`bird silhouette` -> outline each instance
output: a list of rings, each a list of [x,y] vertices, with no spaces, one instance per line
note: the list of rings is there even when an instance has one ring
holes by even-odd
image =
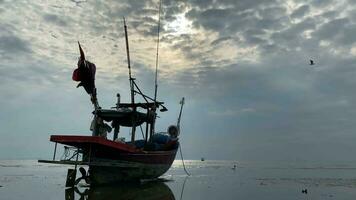
[[[302,194],[303,193],[307,194],[308,193],[307,189],[303,189],[305,190],[302,190]]]
[[[310,60],[310,65],[314,65],[315,64],[313,60]]]

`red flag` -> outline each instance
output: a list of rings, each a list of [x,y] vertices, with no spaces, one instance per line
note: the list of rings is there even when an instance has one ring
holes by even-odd
[[[96,68],[95,64],[85,60],[85,56],[84,52],[81,47],[79,42],[78,42],[80,54],[80,57],[78,61],[78,68],[73,71],[72,78],[75,81],[80,81],[80,83],[76,86],[78,87],[83,86],[87,93],[92,95],[95,91],[95,76]]]

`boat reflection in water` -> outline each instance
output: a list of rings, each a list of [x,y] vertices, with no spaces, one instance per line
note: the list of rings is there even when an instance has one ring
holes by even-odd
[[[75,188],[69,188],[65,190],[65,200],[105,200],[109,199],[122,200],[126,199],[135,200],[142,200],[146,199],[153,200],[175,200],[175,197],[170,189],[165,183],[156,181],[155,182],[137,183],[136,184],[132,183],[127,183],[118,185],[102,186],[86,188],[87,189],[74,187]]]

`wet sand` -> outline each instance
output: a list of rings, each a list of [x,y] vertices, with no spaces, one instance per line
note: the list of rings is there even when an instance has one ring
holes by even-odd
[[[0,200],[36,199],[97,199],[215,199],[291,199],[295,200],[308,199],[353,199],[356,195],[356,164],[350,163],[335,163],[331,164],[309,163],[266,163],[227,161],[186,161],[186,165],[191,176],[186,175],[179,159],[175,162],[170,170],[157,181],[150,181],[139,184],[125,184],[110,186],[91,188],[82,182],[77,189],[65,189],[65,183],[66,173],[68,166],[44,164],[33,160],[22,160],[18,161],[0,161]],[[301,193],[306,189],[308,193]]]

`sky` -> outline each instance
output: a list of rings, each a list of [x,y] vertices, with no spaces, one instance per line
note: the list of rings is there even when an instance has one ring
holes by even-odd
[[[169,108],[168,112],[159,114],[156,131],[165,131],[169,125],[176,123],[179,110],[179,101],[184,96],[186,100],[182,116],[180,140],[185,159],[218,159],[262,161],[356,161],[356,122],[356,78],[356,0],[162,0],[161,24],[158,75],[158,97]],[[102,107],[109,108],[116,104],[116,93],[120,93],[123,101],[129,101],[129,85],[123,25],[123,16],[127,21],[133,74],[142,90],[153,97],[156,51],[158,8],[158,0],[126,0],[104,1],[85,0],[21,1],[0,0],[0,159],[43,159],[52,157],[53,145],[47,139],[54,134],[91,135],[89,128],[93,109],[88,96],[82,88],[76,88],[77,83],[70,80],[79,56],[77,41],[81,42],[87,59],[97,65],[96,82],[99,102]],[[310,59],[314,60],[315,65],[309,65]],[[129,138],[128,132],[120,135]]]

